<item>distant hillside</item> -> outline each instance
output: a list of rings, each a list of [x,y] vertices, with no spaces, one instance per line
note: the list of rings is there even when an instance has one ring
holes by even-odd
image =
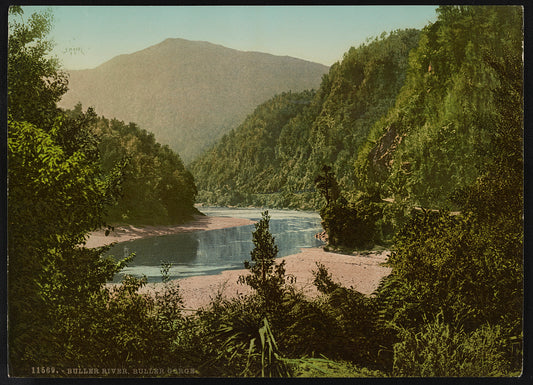
[[[286,91],[298,91],[319,87],[322,75],[328,72],[327,66],[290,57],[284,57],[256,52],[244,52],[205,42],[176,39],[168,39],[158,44],[132,54],[118,56],[94,69],[70,71],[69,90],[60,102],[61,107],[72,108],[80,101],[84,107],[93,106],[98,114],[110,118],[133,122],[154,133],[157,140],[177,151],[185,162],[189,161],[231,129],[241,123],[256,106],[278,93]]]
[[[364,144],[371,128],[394,104],[396,97],[404,82],[410,52],[418,43],[420,31],[410,29],[392,33],[385,37],[371,41],[345,53],[343,60],[334,64],[316,92],[288,93],[279,95],[261,105],[237,128],[224,136],[219,143],[196,160],[191,166],[199,191],[199,200],[205,203],[227,205],[259,205],[299,208],[314,208],[322,206],[322,201],[315,189],[314,180],[324,164],[331,165],[343,189],[349,191],[354,189],[354,166],[359,150]]]

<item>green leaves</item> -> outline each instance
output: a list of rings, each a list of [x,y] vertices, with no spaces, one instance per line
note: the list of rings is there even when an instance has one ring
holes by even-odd
[[[498,220],[484,218],[468,212],[456,215],[443,211],[438,212],[414,210],[410,219],[395,238],[394,250],[388,262],[393,268],[393,273],[383,281],[376,293],[380,312],[380,322],[387,327],[404,331],[397,336],[403,341],[398,344],[395,359],[399,375],[487,375],[501,375],[506,361],[520,361],[518,352],[513,358],[509,353],[510,346],[502,342],[489,348],[495,357],[506,356],[499,364],[493,356],[487,365],[496,365],[499,369],[476,368],[476,361],[485,354],[478,350],[465,360],[472,365],[469,369],[459,368],[463,359],[454,356],[458,341],[446,341],[443,334],[433,334],[430,340],[422,340],[417,347],[409,345],[418,339],[418,331],[430,326],[427,321],[438,314],[438,324],[447,330],[449,324],[464,329],[456,337],[460,340],[470,333],[482,333],[486,323],[506,337],[520,335],[522,324],[522,283],[523,277],[521,251],[522,244],[521,237],[515,237],[521,230],[515,226],[511,228],[509,219],[515,215],[511,212],[502,213]],[[417,356],[424,349],[436,349],[446,358],[425,360],[424,355]],[[449,366],[438,366],[444,360],[454,363]],[[427,328],[423,333],[431,333]],[[447,352],[441,349],[452,349]]]
[[[162,146],[155,141],[154,135],[132,123],[128,124],[114,119],[110,121],[103,118],[94,116],[95,131],[98,136],[98,153],[102,170],[106,177],[106,187],[116,198],[112,203],[107,220],[113,223],[124,223],[147,225],[180,223],[190,218],[197,212],[194,207],[197,191],[194,179],[191,174],[184,166],[180,157],[167,146]],[[69,111],[67,113],[74,116],[81,112]]]
[[[378,237],[378,229],[377,222],[382,215],[382,203],[376,191],[373,196],[367,193],[361,194],[350,203],[344,197],[340,196],[339,188],[334,176],[329,166],[323,166],[322,172],[314,179],[318,189],[326,199],[326,204],[320,211],[322,221],[322,225],[328,236],[328,246],[343,248],[372,248],[376,242],[381,241]]]
[[[398,376],[433,377],[484,377],[507,376],[509,372],[509,362],[505,352],[506,340],[499,326],[484,325],[480,328],[472,332],[466,332],[459,326],[454,326],[443,321],[442,314],[437,314],[434,319],[425,321],[418,332],[402,329],[400,333],[402,341],[394,345],[394,364],[393,375]]]
[[[230,325],[225,325],[217,331],[218,335],[225,339],[223,343],[219,359],[225,358],[231,362],[237,360],[242,360],[245,356],[246,360],[246,364],[239,376],[250,377],[290,377],[292,373],[289,363],[296,360],[286,359],[280,352],[269,322],[265,316],[258,325],[250,318],[238,318],[236,317]],[[223,357],[225,353],[230,354],[230,357]],[[240,365],[236,361],[235,366]]]
[[[500,84],[509,84],[508,76],[512,73],[513,82],[521,82],[521,74],[511,67],[516,67],[522,51],[522,13],[519,7],[497,7],[493,6],[473,7],[445,7],[439,9],[439,19],[424,29],[418,47],[411,53],[406,82],[396,98],[396,105],[372,128],[367,144],[357,158],[356,168],[361,182],[358,187],[365,189],[367,184],[378,183],[387,196],[393,196],[397,202],[407,200],[409,204],[429,208],[451,206],[450,197],[454,190],[473,184],[483,166],[496,154],[504,150],[500,147],[493,146],[491,138],[502,115],[501,108],[502,104],[497,95]],[[495,67],[491,62],[507,63],[501,67]]]
[[[254,289],[262,300],[265,307],[264,312],[267,314],[273,311],[282,299],[284,291],[285,279],[285,260],[276,265],[275,259],[278,253],[278,248],[273,237],[269,231],[269,224],[270,218],[268,211],[262,212],[262,219],[254,225],[256,230],[252,233],[253,238],[254,248],[251,253],[251,264],[248,260],[244,262],[245,267],[250,271],[249,275],[239,276],[239,282],[247,284]]]
[[[67,76],[60,71],[57,60],[49,57],[52,46],[51,42],[46,39],[51,27],[52,16],[49,12],[34,13],[25,21],[19,22],[19,17],[24,18],[21,9],[16,7],[9,17],[8,58],[8,114],[15,120],[25,121],[49,129],[58,111],[56,104],[67,89]]]
[[[316,187],[321,194],[326,200],[326,205],[329,205],[336,201],[340,196],[340,190],[334,174],[331,167],[327,165],[323,165],[321,172],[317,175],[314,181]]]
[[[395,160],[416,160],[400,186],[406,190],[394,189],[397,194],[426,199],[426,203],[439,202],[431,197],[443,196],[444,190],[453,191],[453,186],[462,186],[453,193],[454,202],[463,212],[452,217],[449,212],[413,212],[411,218],[395,239],[395,248],[389,260],[395,270],[378,292],[385,320],[413,331],[425,318],[441,312],[444,322],[461,324],[467,333],[477,330],[486,322],[500,326],[509,337],[519,335],[522,327],[523,237],[523,167],[522,158],[523,118],[522,107],[521,52],[518,48],[520,11],[512,7],[476,7],[460,10],[454,9],[427,33],[427,38],[414,55],[430,51],[429,45],[445,44],[466,50],[466,54],[452,64],[443,59],[434,71],[445,72],[454,65],[461,65],[463,70],[439,81],[441,90],[448,90],[445,115],[436,115],[436,120],[426,120],[423,130],[413,133],[412,125],[402,150],[398,150]],[[469,29],[470,23],[461,18],[484,19],[479,22],[509,25],[511,38],[496,50],[492,46],[502,38],[502,28],[483,36],[473,35],[469,41],[448,41],[448,28]],[[476,168],[468,170],[470,163],[464,165],[465,159],[485,159]],[[445,160],[461,154],[463,158],[450,167]],[[438,129],[434,125],[441,117],[449,122]],[[401,175],[401,170],[395,169],[387,183]],[[449,173],[448,181],[442,181],[435,176]],[[437,31],[442,34],[439,41],[433,33]],[[482,93],[489,91],[489,96],[476,98]],[[470,100],[459,103],[466,94]],[[478,90],[479,84],[484,84],[486,89]],[[466,172],[476,178],[464,178]],[[431,160],[438,153],[439,162]],[[429,175],[420,179],[421,171]],[[492,55],[487,57],[487,49],[491,49]],[[430,182],[418,187],[423,180]]]

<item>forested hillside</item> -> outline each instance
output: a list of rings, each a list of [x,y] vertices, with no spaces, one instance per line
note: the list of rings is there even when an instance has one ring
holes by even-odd
[[[185,162],[189,162],[232,128],[239,124],[258,105],[278,93],[286,91],[299,91],[319,87],[321,77],[329,69],[324,65],[290,57],[277,56],[258,52],[243,52],[207,42],[172,38],[134,53],[118,56],[93,69],[69,71],[69,90],[62,96],[60,107],[72,108],[79,102],[88,107],[94,107],[96,113],[126,121],[133,121],[154,133],[156,140],[178,152]]]
[[[424,29],[419,45],[411,54],[406,83],[397,98],[395,107],[372,128],[363,150],[359,152],[356,164],[358,188],[380,187],[382,197],[393,197],[397,203],[404,201],[412,205],[436,208],[445,206],[452,207],[450,197],[460,189],[470,184],[479,176],[481,167],[505,149],[494,146],[492,139],[498,123],[501,119],[501,102],[494,91],[507,83],[510,67],[521,62],[523,36],[520,9],[515,7],[444,7],[439,10],[439,19]]]
[[[194,207],[197,191],[192,175],[185,168],[179,156],[166,145],[162,145],[156,141],[153,133],[139,127],[134,123],[126,124],[120,120],[96,116],[91,110],[84,114],[80,103],[72,110],[68,110],[66,115],[79,121],[91,122],[92,131],[97,139],[101,171],[106,175],[117,173],[121,174],[120,182],[115,186],[117,197],[109,209],[105,219],[111,224],[125,223],[142,225],[180,223],[192,217],[197,211]]]
[[[313,100],[314,92],[308,91],[300,93],[286,93],[277,96],[259,106],[239,127],[223,137],[219,143],[191,166],[197,180],[202,180],[201,184],[205,191],[200,200],[206,199],[208,202],[231,205],[256,202],[257,196],[267,196],[279,191],[284,184],[281,174],[283,164],[279,152],[280,135],[292,119],[308,109]]]
[[[342,61],[333,65],[316,93],[285,94],[274,98],[256,109],[242,125],[223,137],[221,141],[192,164],[191,169],[197,181],[200,192],[199,200],[215,204],[248,204],[303,208],[316,208],[322,203],[314,188],[314,179],[324,164],[331,164],[344,189],[354,189],[354,163],[359,149],[363,144],[373,124],[394,105],[395,98],[404,82],[410,50],[416,46],[420,32],[415,30],[405,30],[383,35],[357,48],[351,48],[344,56]]]
[[[324,164],[330,166],[346,198],[364,191],[394,201],[399,205],[432,208],[457,208],[454,195],[474,181],[479,174],[481,166],[489,161],[499,149],[492,147],[491,135],[499,118],[499,107],[493,91],[501,84],[503,75],[497,71],[510,60],[509,56],[521,52],[522,33],[519,22],[521,15],[514,7],[444,7],[439,12],[439,19],[420,32],[415,30],[398,31],[349,50],[342,61],[333,65],[315,95],[291,119],[282,119],[285,108],[273,109],[267,117],[259,108],[242,124],[192,164],[191,169],[198,182],[199,200],[210,204],[255,205],[300,208],[319,208],[323,202],[315,190],[314,180]],[[258,141],[252,146],[249,142],[262,130],[271,138],[267,141]]]

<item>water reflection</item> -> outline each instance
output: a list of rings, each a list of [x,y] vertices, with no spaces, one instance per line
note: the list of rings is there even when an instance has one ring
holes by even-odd
[[[175,235],[161,236],[150,238],[140,239],[133,241],[124,242],[115,246],[110,252],[114,255],[122,255],[127,256],[129,252],[135,252],[136,256],[131,264],[132,266],[143,265],[153,265],[158,266],[164,261],[175,263],[189,263],[194,261],[199,242],[195,233],[184,233]]]
[[[149,282],[156,282],[161,280],[160,271],[161,262],[171,262],[173,266],[170,271],[171,278],[185,277],[190,276],[216,274],[224,270],[243,268],[243,260],[250,260],[250,253],[253,248],[252,237],[253,225],[190,233],[183,233],[124,242],[116,245],[108,253],[120,257],[129,252],[136,252],[135,261],[113,280],[119,282],[124,273],[139,276],[146,275]],[[270,229],[279,248],[279,257],[298,253],[302,247],[315,247],[322,243],[313,237],[317,232],[321,231],[320,217],[315,213],[277,210],[268,210],[271,216]],[[261,217],[261,211],[256,209],[202,209],[201,211],[212,216],[226,216],[246,218],[258,221]]]

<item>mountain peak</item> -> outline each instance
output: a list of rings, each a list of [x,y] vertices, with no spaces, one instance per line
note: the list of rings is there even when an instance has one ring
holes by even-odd
[[[85,107],[94,106],[96,112],[109,118],[115,117],[120,120],[135,122],[145,129],[154,133],[158,141],[168,145],[179,153],[186,162],[211,145],[225,133],[240,123],[259,104],[279,93],[287,91],[298,91],[319,87],[322,76],[328,71],[328,66],[286,56],[279,56],[258,52],[241,51],[204,41],[194,41],[181,38],[167,38],[161,42],[136,52],[117,56],[94,69],[74,71],[70,72],[69,90],[60,103],[61,107],[70,108],[80,101]]]

